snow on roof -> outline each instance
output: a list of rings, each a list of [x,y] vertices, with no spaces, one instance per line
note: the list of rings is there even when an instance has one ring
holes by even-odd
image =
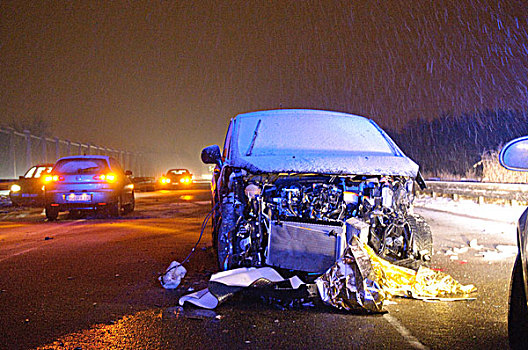
[[[234,126],[227,163],[235,167],[241,167],[255,173],[272,172],[283,172],[339,174],[392,175],[416,176],[419,166],[407,157],[403,153],[384,131],[371,120],[363,117],[339,112],[299,109],[286,109],[245,113],[235,117]]]

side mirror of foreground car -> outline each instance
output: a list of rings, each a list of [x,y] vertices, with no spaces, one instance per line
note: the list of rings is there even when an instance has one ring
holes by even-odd
[[[499,155],[499,160],[501,165],[510,170],[521,171],[528,171],[528,135],[520,138],[511,141],[503,147]]]
[[[201,159],[203,163],[208,164],[215,164],[219,166],[223,165],[222,164],[221,155],[220,149],[218,145],[213,145],[206,147],[202,150],[201,155]]]

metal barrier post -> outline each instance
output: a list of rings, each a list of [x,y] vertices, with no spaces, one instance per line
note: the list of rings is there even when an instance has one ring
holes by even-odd
[[[26,140],[26,168],[28,168],[30,167],[32,163],[31,150],[31,135],[29,130],[24,130],[24,132]]]
[[[11,129],[10,132],[9,151],[11,159],[13,172],[13,178],[17,178],[16,156],[15,145],[15,137],[16,137],[14,129]]]

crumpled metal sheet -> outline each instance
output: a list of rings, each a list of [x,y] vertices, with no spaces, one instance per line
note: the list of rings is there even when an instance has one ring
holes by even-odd
[[[342,257],[326,272],[315,281],[317,285],[320,296],[324,303],[340,309],[352,311],[364,310],[372,312],[381,312],[385,301],[395,296],[413,298],[423,300],[439,300],[444,301],[467,300],[474,299],[469,295],[477,290],[474,285],[462,285],[450,276],[442,272],[432,270],[422,266],[417,271],[392,264],[376,255],[368,245],[361,242],[357,237],[353,236]]]
[[[340,309],[351,311],[360,311],[381,312],[386,295],[384,291],[376,280],[376,275],[372,267],[369,256],[355,235],[345,250],[342,257],[325,273],[315,280],[320,296],[324,303],[331,305]]]

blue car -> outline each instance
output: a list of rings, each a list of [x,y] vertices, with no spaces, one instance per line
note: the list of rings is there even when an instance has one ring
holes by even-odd
[[[126,214],[132,212],[135,206],[134,187],[129,177],[133,173],[129,171],[124,171],[117,160],[108,156],[92,155],[80,156],[74,156],[64,157],[58,160],[49,174],[44,177],[45,195],[45,211],[47,219],[52,221],[57,219],[59,212],[64,211],[77,212],[83,210],[105,211],[112,216],[118,216],[122,213]]]
[[[528,217],[528,210],[525,210],[518,221],[517,230],[518,253],[513,269],[510,288],[508,319],[508,325],[509,341],[511,349],[528,349],[528,309],[526,296],[528,292],[528,258],[526,250],[527,243]],[[500,163],[506,168],[510,170],[521,171],[528,171],[528,135],[514,140],[508,143],[501,151],[499,157]]]

